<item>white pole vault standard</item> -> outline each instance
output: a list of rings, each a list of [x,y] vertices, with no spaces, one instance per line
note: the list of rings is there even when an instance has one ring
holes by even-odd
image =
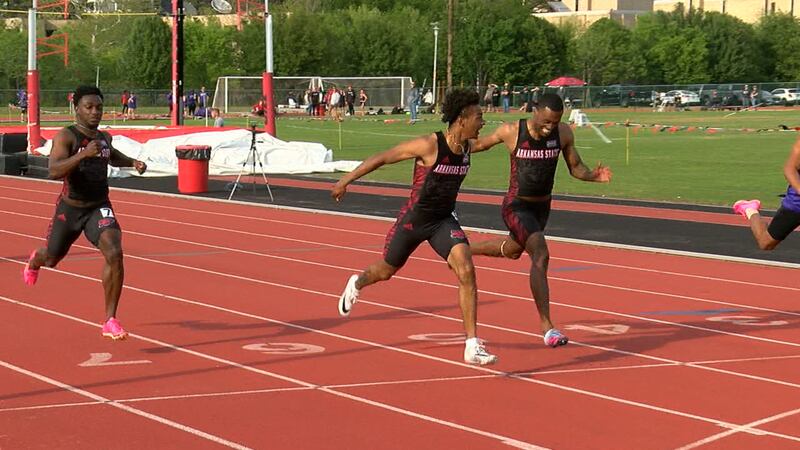
[[[432,91],[432,108],[436,109],[436,104],[437,93],[436,89],[437,77],[437,70],[438,48],[438,34],[439,30],[438,23],[434,23],[433,27],[434,35],[434,51],[433,68]]]
[[[272,17],[269,11],[269,0],[265,0],[265,25],[266,69],[263,75],[263,84],[262,88],[264,100],[266,101],[266,109],[264,112],[265,128],[266,132],[272,136],[276,136],[275,113],[273,82],[273,50],[272,27]]]
[[[32,8],[28,10],[28,60],[27,83],[27,103],[28,113],[27,120],[28,142],[28,153],[36,153],[35,149],[39,147],[41,143],[40,121],[39,108],[39,74],[37,68],[37,23],[36,18],[37,4],[37,0],[33,0]]]

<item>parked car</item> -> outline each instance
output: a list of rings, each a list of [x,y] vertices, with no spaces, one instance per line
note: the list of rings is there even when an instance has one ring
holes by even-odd
[[[661,98],[663,104],[676,105],[676,98],[680,98],[680,104],[683,106],[700,105],[701,102],[700,97],[697,93],[691,91],[683,90],[673,90],[665,93]]]
[[[782,104],[786,106],[792,104],[796,104],[800,102],[800,89],[792,88],[778,88],[771,91],[773,104]]]
[[[701,95],[701,104],[711,107],[737,107],[742,105],[741,97],[742,89],[742,85],[724,84],[720,84],[714,89],[705,89]],[[713,95],[716,91],[716,96]]]
[[[601,106],[619,106],[623,107],[634,106],[644,106],[652,104],[651,93],[649,90],[643,90],[632,87],[627,87],[619,85],[609,85],[600,92],[595,94],[592,100],[592,105],[596,107]]]

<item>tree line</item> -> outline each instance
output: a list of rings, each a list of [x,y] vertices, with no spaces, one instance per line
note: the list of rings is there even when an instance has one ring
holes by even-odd
[[[458,0],[453,40],[453,84],[471,86],[493,83],[542,84],[559,75],[575,75],[594,85],[727,83],[800,80],[800,21],[786,14],[769,14],[753,25],[720,13],[678,8],[671,12],[657,12],[639,17],[634,27],[626,28],[614,21],[602,18],[583,31],[569,25],[558,27],[531,15],[531,5],[517,0]],[[433,22],[439,23],[438,82],[444,80],[447,29],[446,0],[425,0],[360,2],[341,0],[288,0],[273,6],[275,76],[407,76],[431,82],[434,52]],[[60,57],[45,57],[38,62],[43,89],[69,89],[80,83],[94,83],[99,67],[101,86],[112,89],[169,89],[171,37],[169,23],[163,17],[89,16],[69,21],[58,32],[69,33],[69,65],[65,68]],[[213,86],[217,77],[228,75],[258,75],[264,70],[265,32],[262,19],[246,21],[241,31],[222,24],[212,15],[206,21],[190,20],[185,21],[185,87]],[[13,89],[26,84],[26,31],[22,29],[1,29],[0,38],[0,89]]]

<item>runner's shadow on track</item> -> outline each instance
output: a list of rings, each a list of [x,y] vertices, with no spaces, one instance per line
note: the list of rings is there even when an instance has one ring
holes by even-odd
[[[270,372],[280,368],[281,364],[299,361],[310,361],[312,358],[318,362],[323,358],[336,358],[349,355],[366,354],[362,363],[365,366],[373,364],[368,352],[386,351],[385,347],[377,347],[359,343],[353,343],[358,347],[346,349],[307,354],[265,354],[259,359],[252,359],[252,352],[246,350],[249,361],[231,356],[226,358],[235,361],[236,365],[220,365],[215,363],[212,367],[184,370],[125,378],[119,378],[83,384],[76,384],[75,387],[86,390],[112,386],[131,386],[137,383],[146,383],[157,381],[166,383],[161,386],[166,390],[176,382],[182,385],[191,377],[212,374],[220,374],[225,377],[236,376],[245,367],[262,370]],[[4,401],[63,393],[64,389],[60,387],[53,387],[8,394],[0,394],[0,402]],[[405,340],[401,342],[382,343],[383,346],[402,349],[419,343]],[[352,371],[353,383],[364,382],[362,375],[357,371]],[[460,363],[461,348],[452,351],[452,360]],[[266,376],[266,378],[279,381],[282,386],[285,381],[277,376]],[[331,362],[332,367],[340,367],[338,362]],[[303,381],[311,383],[315,382],[304,377]],[[181,388],[175,394],[185,394]],[[175,344],[183,349],[189,346]],[[146,353],[159,353],[142,349]],[[320,383],[321,387],[327,383]],[[144,385],[151,389],[151,385]],[[258,335],[251,338],[257,339]],[[171,351],[175,349],[166,349]]]
[[[673,351],[678,357],[664,356],[664,352],[658,353],[653,352],[670,344],[685,344],[699,346],[703,345],[703,339],[716,338],[736,339],[742,343],[781,345],[777,343],[682,327],[666,324],[632,321],[619,323],[630,327],[630,331],[623,335],[607,335],[578,340],[578,342],[611,349],[611,351],[598,349],[594,352],[569,359],[565,358],[562,362],[537,367],[530,370],[517,370],[509,374],[526,373],[582,367],[588,364],[607,363],[624,358],[644,363],[648,361],[655,363],[666,361],[629,354],[631,353],[652,356],[656,358],[682,362],[691,362],[680,357],[681,349],[676,347]],[[722,332],[761,337],[757,334],[747,332],[763,331],[767,328],[771,330],[795,330],[800,328],[800,317],[786,314],[775,313],[764,316],[758,316],[758,323],[774,325],[739,325],[728,322],[712,322],[705,320],[697,320],[680,323],[690,326],[717,330]],[[525,344],[504,345],[500,342],[492,345],[499,348],[528,348]],[[583,323],[589,326],[607,324],[607,322],[593,322],[587,321]],[[772,337],[764,337],[768,339],[798,343],[791,340]],[[800,311],[786,311],[792,314],[800,314]],[[712,355],[703,360],[711,360],[716,358]],[[748,313],[738,313],[744,316]]]
[[[61,263],[61,264],[75,260],[82,259],[102,259],[102,255],[96,251],[74,251],[69,254]],[[22,255],[0,256],[3,258],[14,260],[14,261],[27,262],[31,254],[26,254]],[[0,264],[13,264],[13,261],[4,260],[0,260]]]
[[[305,335],[315,330],[324,331],[339,327],[345,327],[349,321],[374,321],[379,323],[390,320],[423,318],[417,311],[433,314],[449,315],[456,319],[460,319],[457,305],[454,301],[452,305],[441,305],[413,306],[416,311],[409,311],[393,309],[371,314],[353,316],[349,318],[331,317],[297,320],[286,323],[290,325],[261,321],[253,323],[231,323],[197,320],[173,322],[156,322],[142,325],[149,325],[184,328],[194,331],[202,332],[233,331],[237,330],[264,331],[264,334],[243,336],[187,343],[180,346],[184,348],[191,348],[209,345],[244,342],[250,344],[254,341]],[[152,354],[161,354],[176,351],[170,348],[160,347],[144,348],[144,352]],[[484,304],[492,303],[501,301],[489,301]],[[332,308],[337,306],[332,302]],[[364,305],[361,309],[369,305]]]

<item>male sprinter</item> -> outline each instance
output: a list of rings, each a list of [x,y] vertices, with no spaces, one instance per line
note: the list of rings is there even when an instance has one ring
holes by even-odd
[[[339,314],[348,316],[362,288],[380,281],[388,280],[404,265],[411,254],[423,241],[427,241],[456,274],[459,284],[459,300],[466,336],[464,358],[467,363],[483,365],[496,363],[497,357],[486,350],[484,344],[476,335],[477,319],[477,291],[475,273],[467,238],[454,214],[455,203],[461,185],[470,167],[470,152],[484,123],[477,92],[457,88],[447,94],[442,110],[442,121],[448,123],[446,132],[437,132],[401,143],[391,149],[371,156],[354,170],[340,179],[333,188],[331,195],[336,201],[340,201],[350,183],[382,166],[414,158],[414,168],[412,193],[386,238],[383,259],[372,264],[359,275],[351,275],[339,300]]]
[[[124,339],[127,334],[115,317],[124,279],[123,254],[121,244],[121,230],[108,197],[109,191],[107,176],[108,165],[119,167],[134,167],[141,175],[147,168],[145,163],[126,156],[111,146],[112,139],[109,134],[98,130],[103,113],[103,95],[98,88],[91,86],[79,86],[73,95],[76,124],[63,128],[55,137],[49,159],[49,175],[51,179],[63,179],[64,183],[48,233],[46,247],[34,250],[23,270],[23,280],[28,285],[34,285],[38,278],[40,266],[55,267],[67,254],[71,246],[82,232],[90,242],[99,249],[105,260],[102,276],[105,298],[105,309],[106,317],[101,334],[114,340]]]
[[[584,164],[575,148],[573,132],[567,124],[560,123],[563,112],[563,101],[557,94],[544,94],[539,97],[531,118],[503,124],[490,135],[479,139],[473,152],[484,151],[499,143],[504,143],[510,152],[511,171],[508,190],[502,205],[502,216],[510,232],[508,237],[471,243],[472,254],[518,259],[523,251],[527,252],[532,261],[529,278],[530,287],[538,310],[545,344],[552,347],[565,345],[569,338],[554,327],[550,317],[549,304],[549,289],[547,275],[549,260],[549,252],[544,234],[551,207],[551,195],[559,153],[563,155],[572,176],[585,181],[609,182],[612,174],[610,169],[600,164],[593,171]]]
[[[736,202],[733,208],[735,212],[742,215],[748,220],[753,235],[759,248],[763,250],[772,250],[794,231],[800,224],[800,139],[798,139],[793,146],[788,158],[783,167],[784,175],[789,184],[786,194],[777,212],[768,225],[761,217],[759,211],[761,204],[759,200],[741,200]]]

